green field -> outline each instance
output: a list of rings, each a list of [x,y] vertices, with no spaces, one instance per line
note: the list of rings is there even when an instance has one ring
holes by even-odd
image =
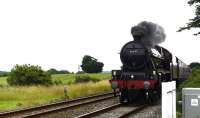
[[[0,77],[0,110],[7,110],[20,108],[37,105],[51,102],[56,100],[60,100],[64,99],[64,88],[66,87],[67,89],[69,98],[71,99],[79,97],[93,94],[100,93],[107,91],[111,91],[111,89],[108,81],[111,77],[111,75],[109,74],[90,74],[86,75],[89,76],[93,79],[98,78],[96,79],[101,79],[101,81],[97,82],[77,83],[77,84],[74,83],[76,74],[57,74],[56,75],[52,75],[52,79],[55,81],[61,81],[61,84],[47,87],[43,86],[34,86],[16,87],[12,87],[7,84],[6,79],[8,77]]]

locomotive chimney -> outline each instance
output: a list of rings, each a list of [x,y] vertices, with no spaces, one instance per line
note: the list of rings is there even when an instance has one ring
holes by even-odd
[[[134,26],[136,27],[132,27],[131,29],[131,33],[134,39],[134,41],[141,41],[141,39],[144,34],[141,28]]]

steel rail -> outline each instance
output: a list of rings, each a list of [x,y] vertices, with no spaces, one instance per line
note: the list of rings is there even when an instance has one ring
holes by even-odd
[[[119,103],[120,104],[117,104],[107,107],[101,109],[88,113],[81,115],[75,118],[87,118],[96,116],[100,114],[102,114],[106,112],[108,112],[112,110],[118,108],[116,107],[120,107],[123,105]],[[131,115],[135,113],[137,113],[141,111],[142,110],[148,106],[146,105],[140,105],[142,106],[138,106],[137,108],[125,113],[118,117],[119,118],[126,118]]]
[[[36,118],[41,116],[48,115],[48,114],[57,112],[65,110],[76,107],[78,107],[89,104],[102,101],[105,100],[113,98],[115,96],[108,96],[110,97],[106,97],[94,100],[84,102],[75,104],[73,105],[66,106],[53,109],[49,110],[47,110],[39,112],[36,113],[23,116],[20,118]]]
[[[87,118],[98,115],[99,114],[106,112],[104,111],[109,111],[114,109],[122,105],[123,104],[119,103],[108,107],[103,108],[92,112],[81,115],[75,118]]]

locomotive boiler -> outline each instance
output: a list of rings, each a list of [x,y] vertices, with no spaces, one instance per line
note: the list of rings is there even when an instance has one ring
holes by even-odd
[[[176,83],[179,83],[186,79],[190,71],[190,70],[187,65],[182,62],[181,60],[174,56],[166,49],[160,46],[156,45],[152,46],[146,45],[145,44],[141,38],[145,35],[139,30],[133,32],[133,27],[131,32],[134,38],[134,41],[131,41],[125,44],[122,48],[120,52],[120,57],[122,64],[121,69],[119,70],[112,70],[112,79],[110,80],[111,86],[114,90],[118,89],[120,93],[120,101],[121,103],[133,101],[139,97],[139,98],[143,98],[149,102],[153,102],[158,99],[161,95],[161,82],[173,81],[173,80],[178,82]]]

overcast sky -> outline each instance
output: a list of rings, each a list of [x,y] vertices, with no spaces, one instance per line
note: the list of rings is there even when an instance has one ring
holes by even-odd
[[[30,64],[39,65],[46,70],[50,68],[62,69],[66,69],[70,71],[77,71],[84,55],[91,55],[104,63],[104,70],[120,69],[121,64],[119,54],[121,47],[127,42],[133,40],[130,31],[131,27],[144,20],[156,23],[162,26],[165,30],[167,36],[165,42],[160,44],[176,55],[183,61],[188,64],[194,61],[200,61],[200,41],[199,36],[197,37],[192,35],[196,31],[184,31],[180,33],[177,33],[178,28],[185,25],[188,20],[194,16],[194,9],[187,4],[187,0],[112,0],[0,0],[0,49],[1,53],[0,62],[0,70],[4,70],[8,71],[16,64]]]

